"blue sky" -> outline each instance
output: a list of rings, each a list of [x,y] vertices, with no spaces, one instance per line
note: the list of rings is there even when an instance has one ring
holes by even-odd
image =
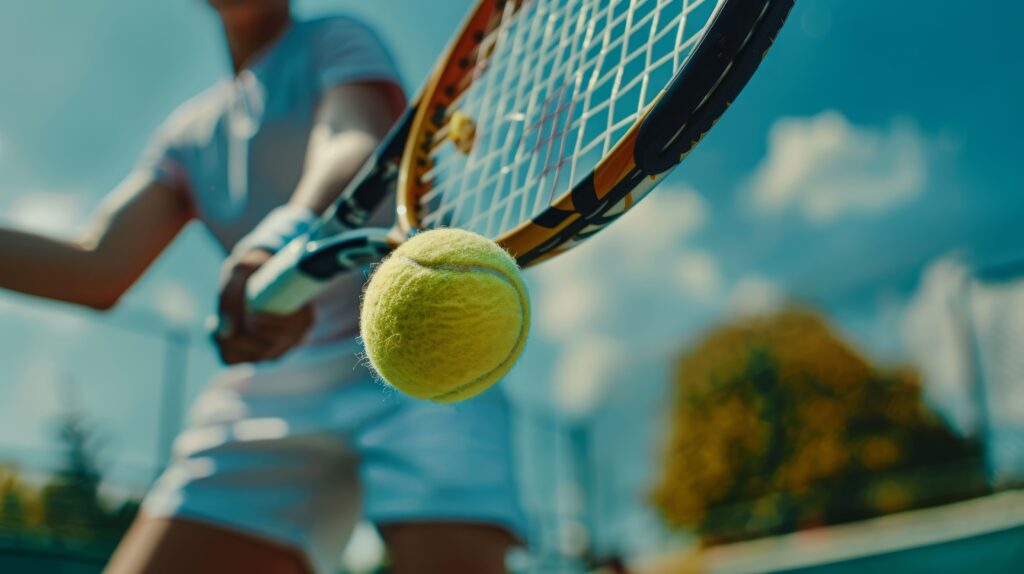
[[[721,318],[798,299],[827,309],[848,335],[883,361],[931,360],[920,352],[923,331],[933,332],[922,278],[957,252],[972,262],[999,261],[1024,254],[1020,222],[1024,218],[1019,135],[1024,127],[1024,78],[1018,58],[1024,47],[1017,31],[1024,6],[1004,1],[996,18],[990,10],[925,2],[803,0],[759,75],[704,143],[652,198],[585,247],[528,273],[536,305],[536,328],[527,353],[507,385],[518,400],[552,409],[560,422],[601,410],[606,396],[657,395],[665,382],[653,377],[633,381],[624,365],[661,361]],[[196,0],[91,0],[11,0],[0,9],[0,222],[66,232],[80,222],[129,169],[152,132],[175,105],[227,73],[216,21]],[[52,437],[49,424],[70,387],[108,436],[108,452],[127,481],[146,480],[154,462],[164,329],[192,332],[197,342],[189,354],[189,394],[196,392],[217,365],[201,340],[201,321],[212,306],[218,260],[204,232],[190,228],[110,318],[0,293],[0,454],[43,465]],[[297,12],[304,15],[341,11],[357,13],[378,27],[394,51],[409,88],[417,87],[470,1],[299,0]],[[939,291],[946,275],[932,273]],[[624,477],[634,487],[644,478]]]

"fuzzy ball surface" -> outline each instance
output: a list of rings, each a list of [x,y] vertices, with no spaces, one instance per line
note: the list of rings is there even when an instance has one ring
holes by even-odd
[[[413,397],[440,402],[458,402],[472,397],[491,387],[514,366],[524,347],[530,325],[530,305],[528,293],[515,260],[496,243],[480,235],[459,229],[438,229],[419,233],[388,256],[374,272],[364,294],[361,312],[361,333],[369,360],[375,370],[388,384]]]

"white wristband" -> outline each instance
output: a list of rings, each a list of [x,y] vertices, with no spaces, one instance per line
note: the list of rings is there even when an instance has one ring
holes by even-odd
[[[233,255],[241,255],[253,250],[259,249],[274,253],[278,252],[294,239],[308,232],[317,221],[318,217],[313,211],[307,208],[293,205],[284,205],[273,210],[249,233],[236,244],[232,251]]]

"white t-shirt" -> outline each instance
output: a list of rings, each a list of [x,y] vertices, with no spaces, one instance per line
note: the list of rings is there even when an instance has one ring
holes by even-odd
[[[137,168],[172,187],[186,192],[196,214],[227,253],[273,209],[288,202],[303,172],[310,132],[320,95],[332,87],[350,82],[383,81],[400,85],[393,61],[377,36],[366,25],[347,17],[332,17],[295,23],[236,77],[223,80],[179,107],[165,122],[143,154]],[[356,273],[332,286],[329,296],[332,305],[318,305],[319,315],[332,315],[332,331],[353,331],[358,319],[358,298],[364,277]]]

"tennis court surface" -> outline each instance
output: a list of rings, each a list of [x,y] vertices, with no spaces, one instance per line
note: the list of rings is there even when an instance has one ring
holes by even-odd
[[[698,553],[663,557],[638,565],[634,570],[641,574],[762,574],[771,573],[802,574],[905,573],[956,574],[968,572],[991,574],[1010,574],[1024,571],[1024,492],[1010,491],[975,500],[929,509],[892,515],[852,524],[805,531],[789,535],[711,548]]]

